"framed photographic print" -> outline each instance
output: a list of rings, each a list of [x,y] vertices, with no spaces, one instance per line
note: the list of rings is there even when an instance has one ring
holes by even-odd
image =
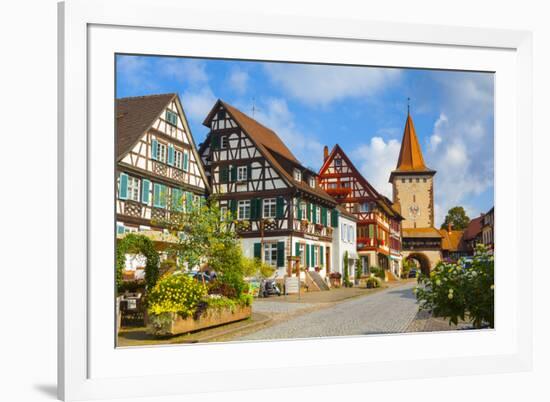
[[[531,35],[523,32],[274,16],[218,13],[186,9],[177,2],[73,1],[60,4],[60,148],[59,393],[64,400],[149,396],[290,386],[526,370],[531,364],[530,278],[532,257],[523,245],[531,243]]]

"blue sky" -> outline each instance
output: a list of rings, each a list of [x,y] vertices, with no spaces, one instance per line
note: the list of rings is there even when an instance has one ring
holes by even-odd
[[[319,65],[119,55],[116,60],[116,97],[137,96],[170,92],[178,92],[197,143],[202,142],[209,131],[201,123],[219,97],[250,115],[255,107],[254,118],[277,132],[301,163],[317,170],[322,162],[322,148],[338,143],[370,182],[381,192],[391,198],[391,187],[388,181],[390,171],[395,168],[407,112],[407,98],[410,97],[410,109],[427,166],[438,171],[435,177],[436,225],[440,224],[449,208],[458,205],[464,206],[471,218],[493,206],[494,110],[494,76],[489,73]]]

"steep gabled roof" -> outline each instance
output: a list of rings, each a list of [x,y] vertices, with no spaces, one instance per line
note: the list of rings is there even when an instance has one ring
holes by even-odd
[[[135,97],[122,98],[116,99],[116,110],[115,114],[116,120],[116,150],[117,160],[121,159],[123,155],[130,151],[133,146],[152,125],[161,114],[166,107],[177,95],[173,93]]]
[[[481,233],[482,229],[482,224],[484,215],[482,215],[478,217],[471,220],[468,225],[465,231],[464,232],[464,237],[463,235],[464,240],[471,240],[476,238]]]
[[[442,237],[442,249],[447,250],[452,252],[461,250],[464,248],[462,242],[464,231],[458,230],[453,230],[450,232],[445,229],[440,229],[439,231]]]
[[[441,233],[436,229],[432,227],[428,227],[424,228],[402,228],[402,237],[405,238],[442,238]]]
[[[377,204],[389,214],[394,216],[399,219],[403,219],[399,212],[394,208],[390,200],[386,197],[382,195],[369,183],[355,166],[351,160],[339,145],[340,144],[335,144],[327,158],[325,160],[319,171],[319,175],[322,175],[325,170],[330,166],[336,155],[340,155],[345,161],[348,167],[355,172],[355,176],[363,186],[367,192],[371,193]]]
[[[294,186],[300,190],[323,199],[334,204],[338,204],[333,198],[317,185],[313,188],[309,186],[302,181],[296,181],[291,173],[286,170],[278,161],[278,157],[286,159],[294,166],[298,167],[303,170],[312,171],[303,166],[286,146],[276,133],[242,112],[233,106],[221,100],[218,100],[203,123],[205,126],[210,127],[216,112],[220,106],[225,109],[240,128],[245,132],[261,153],[281,176],[287,184]],[[210,138],[210,135],[201,147],[201,152]]]

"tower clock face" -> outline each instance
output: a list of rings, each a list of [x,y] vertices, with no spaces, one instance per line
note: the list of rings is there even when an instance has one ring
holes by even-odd
[[[420,215],[420,207],[415,203],[413,203],[409,208],[409,215],[414,219]]]

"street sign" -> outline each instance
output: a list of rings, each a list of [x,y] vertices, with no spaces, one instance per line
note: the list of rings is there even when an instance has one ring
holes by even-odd
[[[298,294],[299,292],[300,281],[298,277],[288,277],[286,278],[285,279],[285,294]]]

